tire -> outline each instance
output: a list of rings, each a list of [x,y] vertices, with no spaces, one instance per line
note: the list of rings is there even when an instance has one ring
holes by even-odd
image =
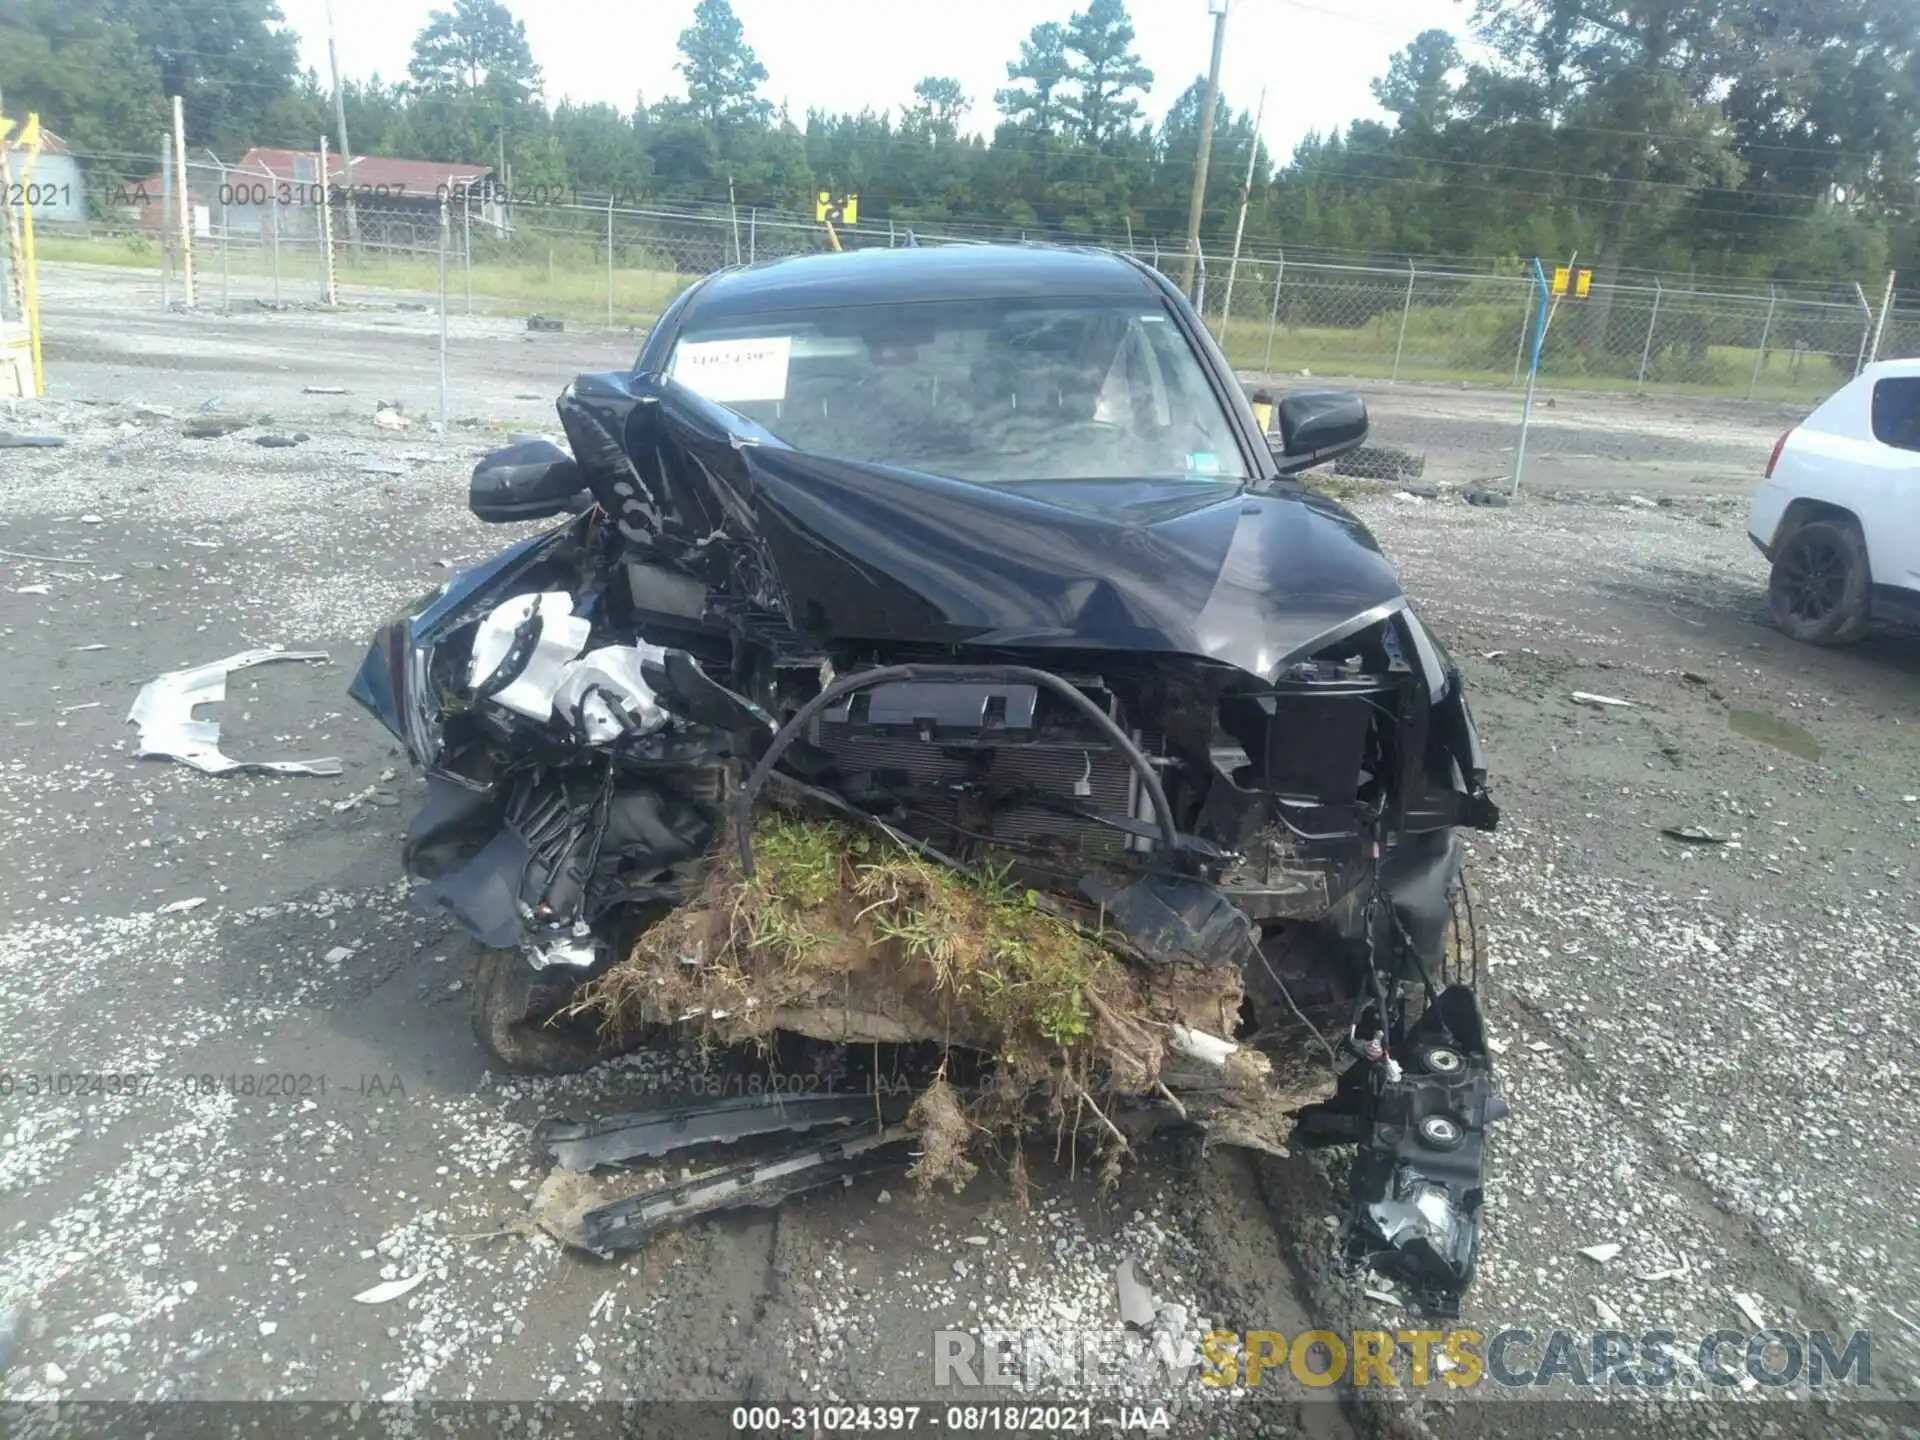
[[[1789,637],[1810,645],[1835,646],[1855,643],[1866,635],[1870,618],[1871,573],[1863,534],[1854,519],[1813,519],[1791,530],[1775,549],[1768,594],[1769,612],[1776,626]]]
[[[509,1072],[531,1074],[569,1074],[587,1070],[610,1054],[588,1020],[559,1015],[571,1001],[581,979],[572,971],[535,971],[518,952],[474,946],[473,1001],[472,1021],[476,1038],[492,1060]]]

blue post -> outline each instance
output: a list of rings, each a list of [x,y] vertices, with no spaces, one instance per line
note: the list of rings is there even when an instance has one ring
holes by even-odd
[[[1510,494],[1517,496],[1520,490],[1536,384],[1548,324],[1550,305],[1549,286],[1545,270],[1539,258],[1534,257],[1531,268],[1539,293],[1536,309],[1535,325],[1520,433],[1516,448],[1516,458]]]

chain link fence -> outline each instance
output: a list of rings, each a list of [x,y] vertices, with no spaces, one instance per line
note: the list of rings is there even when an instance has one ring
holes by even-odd
[[[693,280],[726,266],[842,248],[1066,239],[1124,250],[1192,288],[1203,317],[1236,368],[1282,385],[1351,383],[1370,396],[1383,442],[1462,447],[1461,477],[1493,482],[1510,461],[1539,299],[1525,267],[1419,260],[1385,262],[1274,250],[1193,256],[1147,236],[1055,236],[963,222],[911,226],[868,219],[833,236],[809,214],[742,206],[655,206],[567,194],[547,203],[504,203],[482,184],[365,187],[323,183],[320,156],[281,153],[275,168],[227,164],[212,155],[73,157],[88,199],[81,219],[43,226],[42,264],[89,263],[145,272],[129,303],[221,311],[364,306],[441,310],[455,318],[453,348],[547,317],[571,329],[638,334]],[[1527,454],[1591,459],[1622,450],[1601,432],[1623,423],[1620,404],[1667,401],[1666,454],[1686,460],[1701,406],[1746,405],[1748,418],[1720,419],[1720,433],[1739,465],[1782,410],[1805,412],[1875,358],[1920,354],[1920,296],[1852,282],[1771,285],[1629,273],[1596,281],[1588,295],[1554,300],[1538,381],[1549,410]],[[1576,426],[1570,410],[1600,417]]]
[[[77,156],[89,197],[86,223],[48,226],[47,261],[84,260],[158,270],[167,305],[192,301],[204,307],[436,300],[443,254],[453,314],[551,316],[580,325],[644,327],[693,279],[729,265],[830,249],[833,242],[811,216],[749,207],[652,208],[582,197],[549,204],[500,204],[482,189],[451,187],[407,193],[322,182],[317,156],[293,156],[291,174],[225,164],[209,154],[184,159]],[[1194,289],[1206,320],[1238,368],[1318,377],[1518,387],[1523,382],[1536,295],[1522,267],[1475,269],[1416,260],[1390,265],[1273,253],[1198,256]],[[1596,283],[1587,298],[1557,301],[1541,363],[1543,387],[1817,402],[1873,358],[1920,352],[1920,296],[1888,306],[1857,283],[1768,287],[1638,276]],[[919,229],[871,221],[839,232],[844,247],[1045,238],[1006,228],[938,224]],[[1184,282],[1186,255],[1159,242],[1096,236]]]
[[[1472,274],[1408,264],[1402,268],[1245,258],[1236,266],[1210,259],[1201,305],[1208,323],[1237,368],[1370,380],[1460,382],[1517,387],[1524,381],[1537,300],[1535,286],[1521,274]],[[1748,400],[1817,401],[1851,377],[1868,359],[1913,352],[1920,343],[1920,309],[1891,308],[1882,334],[1877,310],[1860,291],[1748,291],[1669,284],[1657,279],[1599,284],[1584,298],[1556,302],[1542,355],[1541,384],[1576,389],[1734,397]],[[1231,287],[1210,277],[1224,271],[1232,277]]]

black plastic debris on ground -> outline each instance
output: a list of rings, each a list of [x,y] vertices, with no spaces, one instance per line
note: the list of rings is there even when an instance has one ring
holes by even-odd
[[[188,438],[218,438],[249,427],[254,422],[244,417],[200,416],[188,420],[181,426],[181,433]]]
[[[619,1114],[588,1122],[550,1121],[538,1126],[535,1136],[562,1170],[577,1172],[634,1159],[655,1157],[695,1145],[724,1144],[765,1135],[834,1126],[852,1126],[875,1118],[875,1098],[865,1094],[797,1093],[792,1095],[769,1093],[763,1096],[734,1096],[705,1105],[664,1112]]]

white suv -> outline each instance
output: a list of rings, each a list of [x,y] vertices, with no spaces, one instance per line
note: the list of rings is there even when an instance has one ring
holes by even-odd
[[[1920,358],[1873,364],[1778,441],[1750,509],[1749,534],[1772,565],[1768,604],[1775,623],[1789,636],[1811,644],[1841,645],[1864,637],[1871,619],[1920,619]]]

